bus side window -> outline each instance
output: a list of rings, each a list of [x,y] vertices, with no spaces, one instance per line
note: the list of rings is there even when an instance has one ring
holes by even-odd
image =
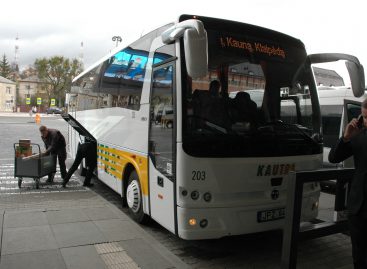
[[[174,126],[175,122],[174,121],[173,94],[174,90],[173,77],[173,65],[163,65],[153,70],[151,94],[151,100],[150,102],[151,108],[149,140],[149,155],[156,169],[169,178],[173,178],[174,157],[173,142]]]

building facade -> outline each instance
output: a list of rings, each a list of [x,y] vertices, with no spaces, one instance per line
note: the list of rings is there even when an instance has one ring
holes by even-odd
[[[34,106],[38,106],[41,112],[44,106],[49,103],[47,92],[47,84],[40,81],[38,77],[34,75],[23,79],[18,80],[18,88],[19,86],[18,95],[18,104],[21,112],[26,112],[30,110]],[[42,102],[41,105],[37,105],[37,98],[41,98]],[[29,104],[27,104],[27,97],[28,99]]]
[[[0,76],[0,111],[3,112],[14,112],[16,108],[16,103],[15,105],[16,99],[16,83],[10,80]]]
[[[318,86],[328,86],[330,87],[345,86],[343,78],[336,72],[337,71],[316,67],[314,66],[313,68],[315,76],[316,81]]]

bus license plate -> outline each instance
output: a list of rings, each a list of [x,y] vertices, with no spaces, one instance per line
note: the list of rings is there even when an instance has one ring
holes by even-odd
[[[275,209],[271,209],[269,210],[259,211],[257,213],[257,221],[260,222],[265,222],[277,220],[282,219],[285,217],[285,208],[279,208]]]

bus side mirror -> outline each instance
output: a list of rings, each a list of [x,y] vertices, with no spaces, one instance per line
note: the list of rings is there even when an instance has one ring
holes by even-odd
[[[205,76],[208,71],[208,47],[207,34],[204,27],[203,23],[198,20],[192,19],[178,23],[172,27],[171,27],[162,33],[162,39],[163,43],[167,44],[171,43],[176,40],[183,36],[186,65],[186,68],[189,76],[194,79]]]
[[[186,68],[189,75],[191,77],[194,79],[207,75],[208,67],[208,57],[207,40],[207,36],[205,31],[203,35],[199,35],[195,30],[189,29],[184,32],[184,47],[186,63]]]
[[[364,95],[365,91],[365,85],[364,70],[362,65],[357,65],[357,64],[353,62],[349,61],[345,62],[351,81],[353,93],[355,97],[360,97]]]
[[[365,86],[364,69],[360,63],[357,57],[351,55],[339,53],[326,53],[324,54],[314,54],[308,55],[311,64],[324,63],[329,62],[333,62],[341,60],[345,60],[345,62],[349,75],[351,82],[353,93],[355,97],[360,97],[364,94],[365,90]]]

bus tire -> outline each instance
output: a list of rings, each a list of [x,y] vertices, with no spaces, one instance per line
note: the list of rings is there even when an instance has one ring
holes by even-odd
[[[121,206],[124,208],[128,206],[127,202],[127,198],[125,197],[121,197]]]
[[[143,202],[141,188],[139,178],[136,172],[137,171],[132,171],[130,175],[128,180],[128,184],[126,192],[126,197],[128,208],[128,210],[133,219],[134,220],[138,223],[142,224],[147,222],[148,220],[148,216],[144,213],[143,208]]]

